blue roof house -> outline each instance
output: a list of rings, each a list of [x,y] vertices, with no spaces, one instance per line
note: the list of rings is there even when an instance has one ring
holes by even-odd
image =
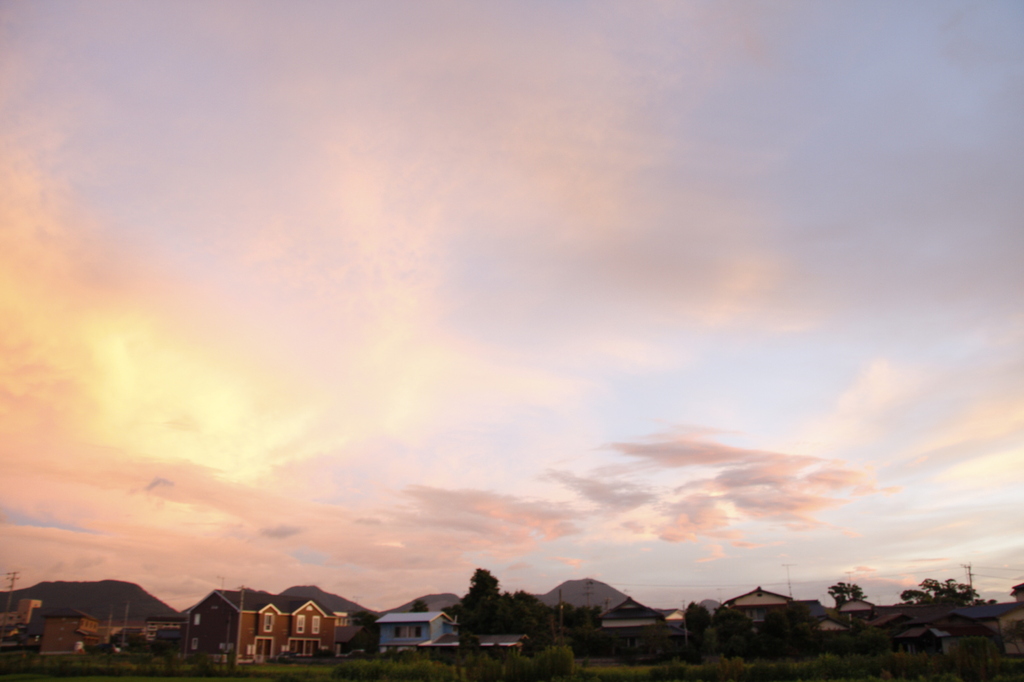
[[[444,612],[438,611],[425,612],[393,613],[386,614],[376,621],[380,629],[379,647],[381,651],[396,651],[414,648],[422,644],[431,642],[447,634],[458,634],[458,624]]]

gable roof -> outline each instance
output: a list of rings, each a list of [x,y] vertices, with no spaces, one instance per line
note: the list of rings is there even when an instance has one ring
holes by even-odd
[[[314,599],[287,595],[275,595],[264,591],[247,589],[243,591],[237,590],[215,590],[185,611],[190,612],[208,599],[211,595],[216,595],[236,609],[248,612],[258,612],[271,605],[282,614],[290,614],[311,603],[326,616],[332,616],[332,612]]]
[[[665,620],[665,615],[658,610],[648,607],[637,602],[631,597],[627,597],[627,599],[616,606],[600,615],[601,620],[636,619],[646,619],[653,618],[657,620]]]
[[[819,620],[821,620],[829,617],[825,608],[818,599],[812,599],[810,600],[792,600],[796,603],[803,604],[807,606],[811,616]]]
[[[438,618],[442,617],[453,623],[455,622],[449,615],[442,611],[430,611],[428,612],[417,612],[389,613],[384,615],[375,622],[380,623],[428,623]]]
[[[756,596],[768,595],[778,597],[786,601],[792,601],[792,598],[788,596],[764,590],[759,586],[755,589],[727,600],[723,602],[723,606],[729,606],[738,600],[750,595],[758,595]]]
[[[901,604],[888,606],[875,606],[876,620],[894,613],[900,614],[910,618],[909,624],[919,624],[930,623],[946,616],[959,607],[951,604]]]

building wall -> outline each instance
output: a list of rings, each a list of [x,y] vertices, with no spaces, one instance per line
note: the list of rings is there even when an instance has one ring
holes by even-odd
[[[238,638],[238,610],[218,594],[212,593],[192,610],[186,623],[183,627],[183,636],[182,643],[184,654],[189,655],[203,653],[213,656],[219,656],[233,650]],[[200,618],[196,623],[196,616]]]
[[[85,646],[98,643],[98,621],[90,618],[68,617],[50,617],[45,620],[40,652],[44,654],[71,653],[83,651]]]
[[[601,627],[607,629],[613,629],[619,627],[641,627],[658,623],[660,620],[652,618],[646,618],[644,619],[611,619],[603,620]]]

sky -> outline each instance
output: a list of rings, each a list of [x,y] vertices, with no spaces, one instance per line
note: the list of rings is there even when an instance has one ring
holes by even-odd
[[[827,586],[850,580],[883,605],[926,578],[972,580],[984,597],[1005,601],[1024,573],[1024,5],[1015,1],[596,2],[0,0],[0,572],[18,571],[19,588],[47,580],[127,579],[179,609],[221,586],[277,591],[311,583],[377,610],[429,593],[465,593],[475,567],[487,568],[509,589],[545,593],[564,580],[594,577],[656,608],[735,596],[758,586],[828,603]]]

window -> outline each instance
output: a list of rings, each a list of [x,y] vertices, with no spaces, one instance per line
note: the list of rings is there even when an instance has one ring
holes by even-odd
[[[192,638],[191,643],[191,649],[195,651],[198,647],[198,638]]]
[[[395,626],[395,638],[422,638],[422,626]]]
[[[201,614],[199,613],[195,613],[193,617],[193,624],[195,625],[199,625],[200,623],[200,618]]]
[[[296,621],[296,633],[304,633],[305,629],[305,615],[298,615]]]
[[[314,615],[312,618],[312,634],[320,634],[320,620],[321,620],[319,615]]]
[[[264,623],[263,628],[264,632],[271,632],[273,628],[274,620],[274,615],[271,613],[266,613],[264,616]]]

